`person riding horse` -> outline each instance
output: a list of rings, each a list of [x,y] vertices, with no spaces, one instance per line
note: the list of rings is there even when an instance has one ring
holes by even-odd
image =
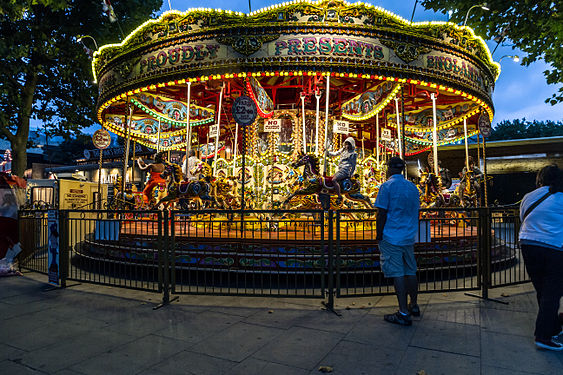
[[[332,188],[330,181],[335,182],[329,177],[323,177],[320,172],[319,161],[315,155],[299,153],[298,158],[295,162],[291,163],[291,168],[297,168],[304,165],[303,175],[299,178],[302,182],[302,186],[298,186],[293,191],[284,201],[283,205],[287,205],[295,196],[304,197],[302,196],[316,195],[321,207],[326,210],[331,206],[330,196],[336,193],[336,189]],[[354,178],[349,178],[349,183],[345,183],[343,192],[346,198],[354,202],[359,202],[363,204],[368,208],[373,208],[369,198],[360,193],[361,187],[358,181]],[[342,203],[342,198],[340,201],[334,202],[336,207],[340,207]]]
[[[338,196],[337,200],[342,201],[341,187],[340,185],[341,181],[351,178],[355,172],[357,160],[357,154],[355,151],[355,141],[352,137],[348,137],[345,141],[343,146],[340,150],[333,152],[326,150],[327,154],[331,156],[336,156],[340,155],[338,170],[332,178],[333,183],[334,181],[334,189]]]
[[[163,152],[158,152],[154,158],[154,163],[148,165],[140,158],[137,159],[137,163],[139,168],[143,171],[148,170],[150,174],[150,177],[143,191],[143,199],[145,204],[147,204],[151,201],[155,199],[153,196],[153,189],[158,186],[162,184],[166,184],[166,180],[163,179],[161,175],[166,169],[165,164],[166,160]]]
[[[196,155],[196,151],[190,148],[188,160],[186,161],[184,156],[184,159],[182,165],[182,170],[185,176],[187,181],[198,181],[200,178],[199,174],[195,173],[195,171],[202,162]]]

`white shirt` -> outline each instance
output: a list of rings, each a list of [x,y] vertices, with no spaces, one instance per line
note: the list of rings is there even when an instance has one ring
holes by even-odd
[[[186,170],[186,161],[184,160],[182,168],[184,173],[185,174],[187,179],[192,181],[198,179],[198,176],[196,176],[192,174],[193,169],[197,166],[197,164],[201,162],[196,156],[190,156],[188,159],[188,167]]]
[[[414,245],[418,228],[420,201],[418,190],[414,184],[404,178],[402,174],[394,174],[380,187],[375,204],[376,208],[381,208],[387,210],[387,220],[383,230],[382,239],[394,245],[401,246],[410,245]]]
[[[519,240],[526,240],[543,243],[563,251],[563,193],[560,192],[552,194],[532,210],[523,221],[520,229]],[[542,197],[548,192],[549,188],[545,186],[537,189],[525,195],[521,203],[520,210],[520,219],[522,220],[525,212],[531,205]]]

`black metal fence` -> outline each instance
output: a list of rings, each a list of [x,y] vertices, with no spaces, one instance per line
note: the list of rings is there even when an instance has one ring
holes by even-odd
[[[325,215],[323,211],[223,211],[198,211],[170,212],[171,265],[172,287],[173,293],[230,294],[245,295],[269,295],[289,297],[324,297],[328,255],[325,251]]]
[[[58,215],[60,274],[62,286],[67,279],[163,293],[163,300],[168,302],[170,294],[208,294],[327,298],[331,306],[335,297],[393,294],[393,286],[381,271],[379,251],[376,241],[376,210],[300,211],[267,210],[147,211],[59,210]],[[418,267],[419,288],[421,292],[479,290],[486,297],[490,288],[529,281],[517,242],[519,226],[518,210],[494,208],[421,210],[415,251]],[[48,253],[49,235],[47,211],[20,211],[20,229],[23,251],[19,259],[22,268],[48,273]]]

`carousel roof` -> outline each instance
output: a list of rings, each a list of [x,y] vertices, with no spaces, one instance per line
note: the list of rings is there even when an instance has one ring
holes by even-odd
[[[139,26],[122,43],[103,46],[94,54],[93,71],[99,85],[98,118],[104,127],[120,135],[124,135],[127,121],[131,121],[130,135],[140,143],[155,148],[159,138],[161,150],[185,148],[188,91],[190,95],[189,123],[192,130],[205,129],[217,121],[219,96],[223,93],[222,124],[228,129],[233,120],[228,109],[236,97],[246,93],[256,102],[260,118],[269,118],[287,110],[299,110],[303,96],[305,111],[314,111],[318,102],[324,103],[326,96],[326,79],[330,77],[330,117],[349,119],[356,134],[371,134],[367,139],[373,143],[376,123],[395,132],[397,115],[403,120],[411,154],[432,144],[432,96],[436,99],[439,144],[454,142],[464,136],[463,121],[467,123],[469,136],[476,134],[478,121],[491,121],[493,115],[492,92],[501,67],[493,59],[483,39],[475,35],[472,29],[445,22],[426,22],[412,23],[388,11],[368,4],[321,0],[316,2],[295,1],[269,7],[247,14],[222,10],[192,9],[185,12],[170,11]]]

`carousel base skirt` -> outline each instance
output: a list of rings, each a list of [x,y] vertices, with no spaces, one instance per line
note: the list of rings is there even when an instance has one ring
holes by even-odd
[[[270,223],[269,230],[236,227],[222,226],[201,226],[195,223],[175,223],[168,238],[159,238],[156,227],[140,225],[137,221],[121,224],[118,234],[106,239],[90,234],[80,241],[75,241],[74,250],[78,255],[95,260],[152,266],[159,264],[159,251],[167,248],[174,249],[170,262],[177,269],[272,273],[322,273],[327,271],[330,256],[333,261],[333,266],[341,273],[381,272],[379,248],[375,242],[375,227],[363,228],[341,226],[338,235],[334,229],[333,241],[328,241],[328,229],[311,224],[301,230],[288,231]],[[462,228],[450,225],[430,225],[425,240],[414,245],[419,271],[449,271],[459,269],[475,268],[478,263],[479,236],[477,227],[469,226]],[[516,250],[496,237],[491,252],[490,264],[511,265],[516,259]]]

